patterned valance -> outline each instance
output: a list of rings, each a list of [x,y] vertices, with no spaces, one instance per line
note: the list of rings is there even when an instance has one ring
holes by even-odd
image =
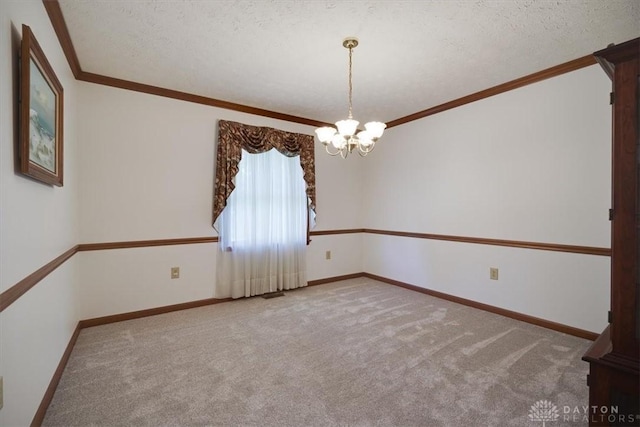
[[[243,149],[252,154],[265,152],[275,148],[282,154],[288,157],[300,156],[300,161],[306,186],[306,192],[310,202],[310,208],[315,211],[316,196],[315,191],[315,171],[314,136],[288,132],[267,127],[258,127],[229,121],[219,120],[219,128],[213,206],[213,224],[225,207],[228,199],[235,187],[233,180],[238,172]]]

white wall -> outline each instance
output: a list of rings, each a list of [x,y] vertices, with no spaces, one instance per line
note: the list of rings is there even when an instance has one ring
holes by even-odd
[[[1,1],[0,6],[0,244],[0,292],[4,291],[78,243],[77,165],[76,112],[76,84],[41,1]],[[48,276],[0,314],[0,374],[4,379],[4,407],[0,411],[0,426],[26,425],[30,423],[73,332],[77,323],[76,302],[77,260],[72,259]],[[29,25],[64,88],[64,188],[53,187],[32,180],[16,172],[14,165],[15,143],[18,137],[17,108],[17,54],[22,36],[22,24]]]
[[[610,81],[598,66],[592,66],[390,129],[365,165],[365,190],[363,207],[366,228],[602,247],[610,247],[610,225],[607,211],[610,206],[611,122],[608,101]],[[420,286],[597,332],[604,328],[609,304],[609,257],[548,252],[396,237],[366,235],[363,255],[365,271]],[[489,267],[500,268],[500,279],[496,282],[487,280]]]
[[[80,112],[79,117],[79,134],[82,141],[81,149],[80,218],[82,243],[215,236],[211,223],[211,214],[218,119],[233,120],[252,125],[266,126],[312,135],[312,127],[145,94],[86,83],[79,83]],[[213,297],[217,244],[195,244],[179,246],[86,252],[77,255],[81,258],[82,307],[81,318],[88,318]],[[363,161],[357,157],[344,160],[329,157],[316,146],[317,230],[355,228],[361,225],[361,181]],[[362,271],[360,235],[314,236],[308,252],[308,279],[312,280]],[[169,280],[171,266],[181,266],[181,279]],[[325,250],[332,250],[334,255],[331,261],[325,261]]]

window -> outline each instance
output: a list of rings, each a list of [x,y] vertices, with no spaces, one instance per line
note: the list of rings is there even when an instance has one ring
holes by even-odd
[[[315,175],[314,136],[220,120],[219,126],[213,206],[213,222],[219,232],[214,297],[221,298],[250,296],[306,286],[306,254],[307,232],[315,218]]]
[[[264,250],[277,245],[306,245],[307,217],[307,209],[308,203],[302,169],[300,165],[299,156],[287,157],[281,154],[275,148],[263,153],[251,154],[242,149],[242,159],[239,164],[239,170],[235,178],[235,189],[228,198],[226,207],[220,217],[220,239],[222,248],[227,251],[242,250]]]

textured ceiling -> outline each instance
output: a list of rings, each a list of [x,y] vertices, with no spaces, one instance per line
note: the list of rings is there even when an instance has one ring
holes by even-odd
[[[346,36],[356,36],[361,43],[354,51],[354,117],[362,122],[373,120],[390,121],[591,53],[613,43],[619,43],[640,36],[640,0],[504,1],[230,1],[60,0],[60,6],[83,71],[90,72],[332,123],[347,114],[347,77],[348,51],[341,45]]]

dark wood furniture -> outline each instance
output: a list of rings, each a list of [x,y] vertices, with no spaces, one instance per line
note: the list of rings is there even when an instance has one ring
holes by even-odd
[[[640,144],[638,131],[640,119],[640,58],[640,38],[617,45],[613,45],[593,54],[612,80],[613,86],[611,101],[613,109],[612,164],[612,208],[610,214],[612,226],[611,281],[611,308],[608,326],[582,358],[590,364],[590,372],[587,379],[589,390],[589,426],[640,426],[640,381],[639,377],[640,355],[640,286],[639,282],[640,230]]]

